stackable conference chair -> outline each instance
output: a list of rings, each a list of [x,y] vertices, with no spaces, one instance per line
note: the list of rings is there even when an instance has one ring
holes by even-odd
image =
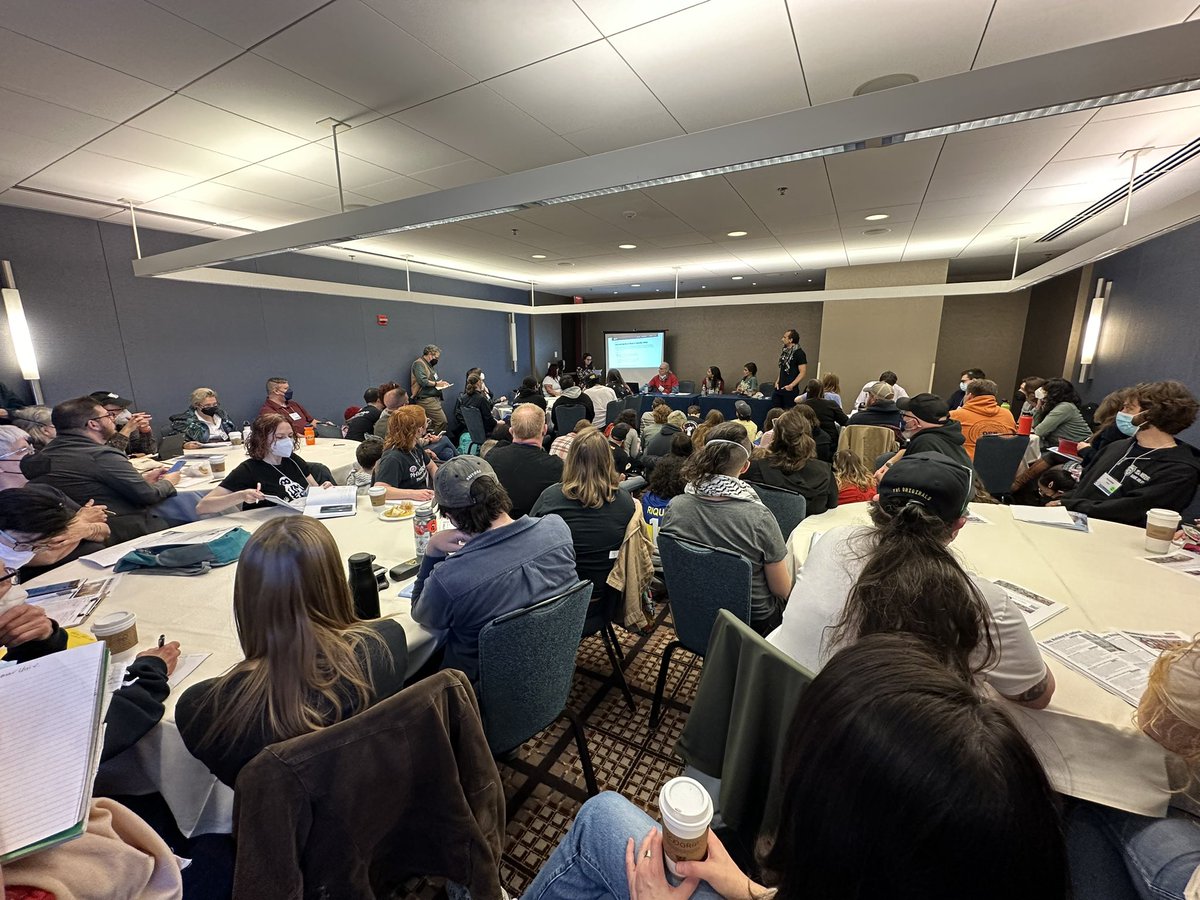
[[[606,425],[610,425],[616,422],[618,417],[624,408],[624,401],[620,400],[616,400],[609,402],[606,406],[605,421]]]
[[[481,412],[476,408],[464,405],[460,409],[470,437],[470,443],[467,450],[470,455],[478,455],[483,444],[487,440],[487,436]]]
[[[641,395],[636,392],[623,399],[624,409],[633,411],[638,414],[641,404]]]
[[[998,499],[1009,497],[1021,462],[1031,439],[1028,435],[1002,435],[988,434],[979,438],[976,443],[973,463],[975,472],[986,490],[994,497]]]
[[[552,417],[556,424],[555,434],[559,436],[570,433],[578,422],[586,417],[586,410],[581,406],[567,406],[559,410],[556,403]]]
[[[323,438],[332,438],[339,439],[343,437],[342,427],[335,424],[318,422],[314,424],[314,432],[316,437]]]
[[[589,603],[581,637],[586,638],[598,633],[601,637],[614,672],[614,676],[630,710],[635,713],[638,706],[625,676],[620,644],[612,620],[622,599],[618,592],[605,586],[599,595]]]
[[[511,753],[532,737],[565,716],[572,727],[589,796],[599,792],[582,722],[566,707],[575,670],[578,645],[593,588],[592,581],[579,581],[561,594],[525,608],[501,615],[484,626],[479,635],[479,678],[476,686],[486,738],[493,755],[521,773],[536,779],[538,770]]]
[[[183,446],[186,441],[186,436],[181,433],[176,433],[172,434],[163,434],[160,438],[158,444],[158,458],[163,461],[177,457],[183,454]]]
[[[679,381],[679,392],[683,394],[695,393],[695,381]]]
[[[670,642],[663,651],[650,717],[650,729],[657,728],[671,659],[675,650],[681,647],[702,658],[706,652],[710,633],[719,611],[724,608],[746,624],[750,622],[752,571],[749,561],[735,553],[678,540],[660,531],[658,544],[677,640]]]
[[[797,525],[802,522],[806,515],[806,497],[800,493],[781,488],[750,482],[751,486],[768,509],[776,518],[785,542]]]

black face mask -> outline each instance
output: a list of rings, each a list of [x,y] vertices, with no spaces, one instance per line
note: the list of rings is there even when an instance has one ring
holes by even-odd
[[[219,410],[219,406],[215,405],[208,406],[203,406],[200,410],[203,414],[208,416],[212,416],[216,415]]]
[[[440,361],[440,357],[435,357],[428,362],[430,366],[436,367]]]

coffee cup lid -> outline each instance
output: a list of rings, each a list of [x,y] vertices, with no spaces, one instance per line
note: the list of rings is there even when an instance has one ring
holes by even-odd
[[[1165,519],[1181,519],[1181,514],[1173,510],[1158,508],[1155,508],[1148,510],[1147,515]]]
[[[379,485],[375,485],[368,488],[368,493],[377,495],[382,493],[386,493],[386,487]]]
[[[712,819],[713,811],[712,800],[706,789],[697,780],[684,776],[680,776],[670,780],[660,789],[659,802],[660,813],[684,827],[694,827],[707,826]]]
[[[120,633],[137,623],[135,614],[129,611],[114,611],[96,619],[91,626],[91,631],[98,637]]]

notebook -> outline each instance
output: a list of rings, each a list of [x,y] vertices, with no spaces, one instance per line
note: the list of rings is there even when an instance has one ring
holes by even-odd
[[[103,732],[102,721],[107,702],[108,649],[102,642],[96,642],[0,669],[0,722],[4,723],[4,738],[0,743],[0,866],[80,836],[84,833],[95,774],[99,763]]]
[[[355,515],[357,510],[357,488],[351,484],[347,486],[311,487],[306,497],[303,515],[320,519]]]

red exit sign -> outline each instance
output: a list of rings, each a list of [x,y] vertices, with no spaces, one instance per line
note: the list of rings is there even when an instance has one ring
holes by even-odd
[[[378,313],[377,317],[377,324],[380,326],[387,326],[389,319],[387,315],[379,314]]]

